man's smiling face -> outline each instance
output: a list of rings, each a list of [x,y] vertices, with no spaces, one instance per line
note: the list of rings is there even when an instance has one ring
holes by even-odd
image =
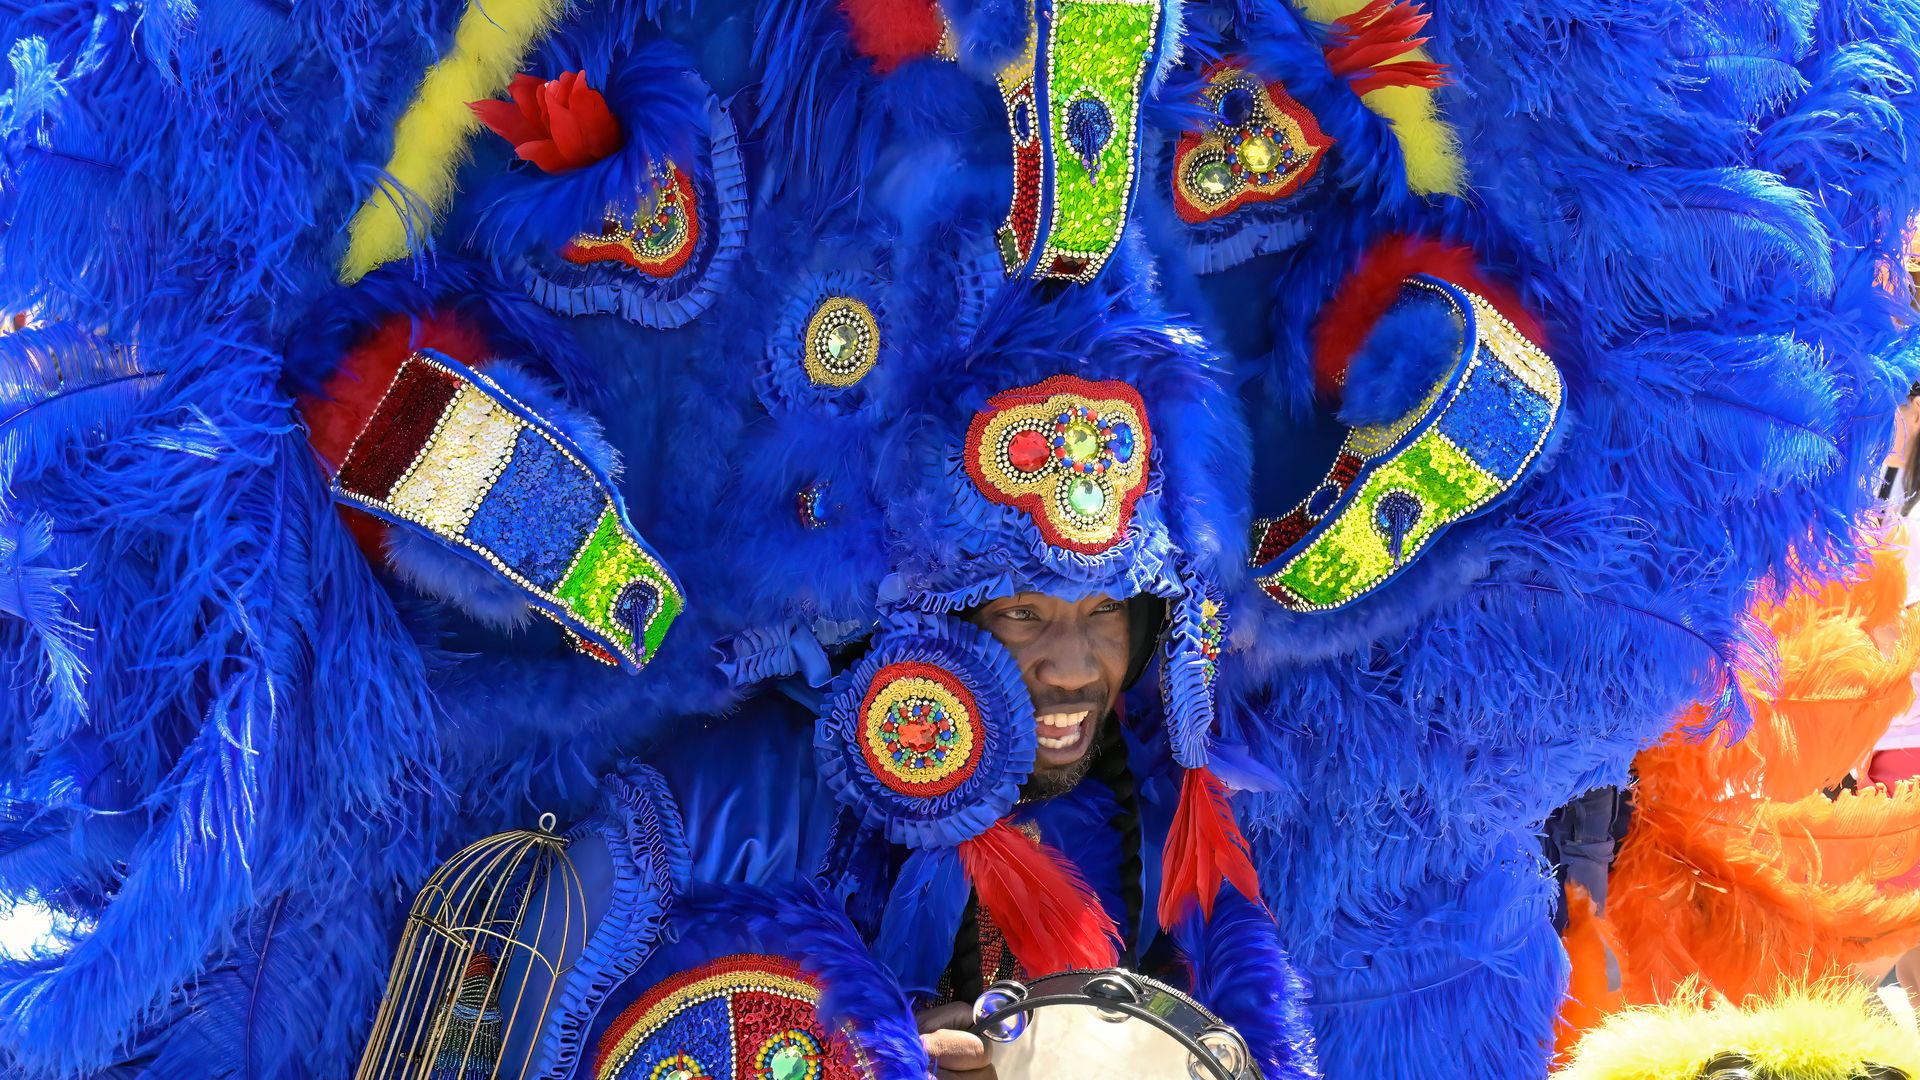
[[[1035,771],[1022,792],[1026,798],[1046,798],[1068,791],[1087,773],[1099,730],[1119,698],[1128,669],[1130,640],[1128,604],[1101,594],[1074,602],[1030,591],[995,600],[973,611],[970,620],[993,635],[1014,656],[1031,697],[1036,716],[1038,744]]]

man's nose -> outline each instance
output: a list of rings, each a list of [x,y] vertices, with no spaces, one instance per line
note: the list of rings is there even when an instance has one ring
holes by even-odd
[[[1101,675],[1097,655],[1090,637],[1083,627],[1068,625],[1055,628],[1036,673],[1046,685],[1062,691],[1078,691],[1098,683]]]

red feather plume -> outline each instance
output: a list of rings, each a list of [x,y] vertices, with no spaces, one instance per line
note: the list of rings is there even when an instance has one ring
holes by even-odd
[[[548,173],[559,173],[586,166],[612,155],[623,143],[621,128],[601,94],[587,85],[583,73],[571,70],[550,81],[524,73],[516,75],[509,86],[510,102],[493,99],[471,102],[469,107],[485,126],[515,146],[516,154]]]
[[[1364,7],[1333,22],[1324,53],[1333,72],[1348,79],[1354,92],[1361,95],[1390,86],[1413,86],[1434,89],[1446,84],[1446,65],[1424,60],[1393,61],[1425,44],[1429,39],[1415,36],[1432,17],[1417,4],[1403,0],[1373,0]]]
[[[1482,296],[1526,337],[1543,348],[1547,345],[1538,322],[1524,310],[1512,289],[1485,276],[1470,249],[1404,236],[1389,236],[1367,253],[1323,308],[1313,332],[1315,382],[1320,393],[1329,400],[1338,397],[1351,358],[1400,293],[1401,283],[1411,274],[1426,273]]]
[[[1024,969],[1037,976],[1065,970],[1113,967],[1117,962],[1120,938],[1114,923],[1090,888],[1059,852],[1001,821],[957,847],[962,866],[977,894],[981,906],[990,912]]]
[[[1227,803],[1225,785],[1206,768],[1191,768],[1185,772],[1179,805],[1165,845],[1158,915],[1162,927],[1172,928],[1197,902],[1204,918],[1209,918],[1223,882],[1229,883],[1256,905],[1261,905],[1258,877],[1250,858],[1248,846]]]
[[[943,37],[944,27],[936,5],[928,0],[840,0],[840,8],[848,20],[852,43],[857,51],[871,60],[877,73],[886,75],[906,61],[935,54]]]

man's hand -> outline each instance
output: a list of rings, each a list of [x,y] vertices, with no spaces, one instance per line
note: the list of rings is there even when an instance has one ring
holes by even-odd
[[[956,1002],[920,1011],[915,1015],[924,1050],[935,1065],[935,1077],[939,1080],[995,1080],[984,1040],[966,1029],[972,1019],[971,1007],[966,1002]]]

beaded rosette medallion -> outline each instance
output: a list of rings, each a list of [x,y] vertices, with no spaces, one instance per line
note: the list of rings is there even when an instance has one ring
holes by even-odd
[[[980,833],[1012,808],[1019,785],[1032,771],[1036,744],[1031,700],[1006,649],[971,625],[945,617],[902,614],[875,635],[869,653],[845,678],[816,727],[815,748],[823,777],[841,801],[894,842],[913,847],[951,846]]]
[[[1409,565],[1445,527],[1487,508],[1523,478],[1547,444],[1561,414],[1564,386],[1558,369],[1540,348],[1523,336],[1482,297],[1435,278],[1417,274],[1402,285],[1401,302],[1448,304],[1461,335],[1458,358],[1421,403],[1394,422],[1351,429],[1323,482],[1284,516],[1254,522],[1252,563],[1259,587],[1284,607],[1297,611],[1334,610],[1367,594]]]
[[[604,662],[638,670],[655,654],[671,622],[685,606],[682,591],[661,562],[642,544],[611,484],[564,435],[483,375],[438,352],[421,349],[403,362],[331,479],[335,498],[398,526],[418,530],[480,562],[521,591],[536,610],[560,623],[584,652]]]
[[[1141,102],[1154,61],[1162,16],[1159,0],[1032,0],[1027,43],[1021,55],[996,75],[1013,138],[1014,174],[1012,205],[998,236],[1003,260],[1010,275],[1089,282],[1118,245],[1132,201],[1139,160]]]
[[[666,979],[649,990],[614,1020],[600,1040],[593,1076],[597,1080],[850,1080],[857,1075],[847,1046],[826,1036],[818,1018],[819,989],[792,961],[768,955],[733,954]]]
[[[979,490],[991,501],[1027,511],[1049,544],[1084,554],[1097,554],[1118,544],[1125,534],[1135,503],[1146,488],[1152,439],[1143,402],[1135,389],[1119,381],[1095,382],[1060,374],[1040,383],[996,394],[971,422],[965,446],[966,465]]]

